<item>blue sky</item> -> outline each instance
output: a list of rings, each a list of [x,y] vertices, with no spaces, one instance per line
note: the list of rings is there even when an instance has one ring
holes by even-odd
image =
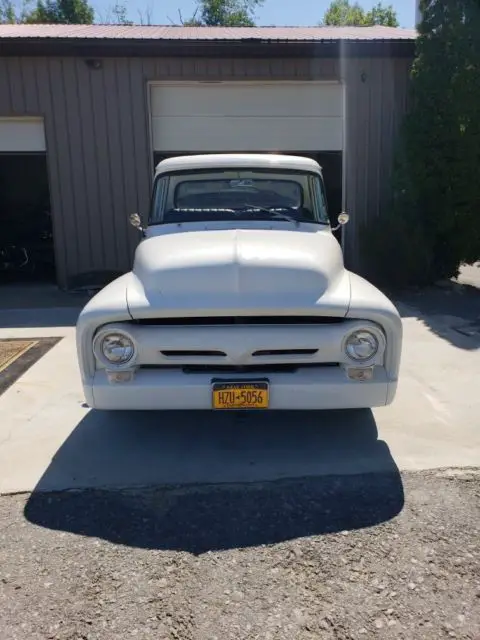
[[[266,0],[263,6],[257,13],[257,24],[262,25],[290,25],[301,26],[318,24],[321,20],[327,7],[330,3],[329,0]],[[178,23],[178,10],[180,9],[185,19],[191,16],[196,5],[195,0],[125,0],[130,19],[138,23],[139,19],[138,11],[150,8],[153,24],[170,24],[169,18]],[[397,11],[401,27],[414,27],[415,0],[387,0],[386,4],[392,3]],[[97,10],[100,18],[104,18],[109,7],[115,4],[115,0],[90,0]],[[377,2],[373,0],[360,0],[360,4],[367,9]]]

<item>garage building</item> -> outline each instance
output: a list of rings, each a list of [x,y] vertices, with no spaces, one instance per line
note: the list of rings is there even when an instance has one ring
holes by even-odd
[[[54,25],[0,25],[0,223],[13,230],[15,220],[22,231],[39,227],[43,238],[50,237],[53,269],[45,272],[64,289],[98,285],[129,269],[138,236],[128,224],[129,213],[148,214],[154,165],[165,157],[182,154],[218,152],[271,152],[303,154],[317,159],[324,169],[332,220],[344,207],[352,217],[342,240],[348,266],[361,271],[358,232],[363,223],[380,215],[387,194],[397,133],[407,107],[408,77],[414,54],[415,31],[382,27],[337,28],[323,27],[300,28],[290,27],[235,28]],[[21,235],[7,242],[21,242]]]

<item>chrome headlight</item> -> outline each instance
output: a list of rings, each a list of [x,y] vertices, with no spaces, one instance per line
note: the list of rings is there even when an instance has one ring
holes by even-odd
[[[376,336],[372,332],[365,330],[358,330],[349,335],[345,343],[345,350],[347,354],[352,360],[359,361],[365,361],[369,360],[375,356],[379,348],[379,342]]]
[[[133,341],[127,334],[117,331],[104,333],[99,335],[94,344],[94,351],[96,356],[106,365],[110,364],[116,366],[122,366],[128,363],[134,358],[135,352],[135,346]]]

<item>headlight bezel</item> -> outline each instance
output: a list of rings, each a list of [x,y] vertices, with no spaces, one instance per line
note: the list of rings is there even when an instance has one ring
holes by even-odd
[[[342,346],[342,350],[346,357],[349,363],[354,363],[360,366],[367,366],[382,357],[385,350],[385,339],[382,332],[371,326],[357,326],[346,334],[343,340]],[[353,336],[358,335],[359,334],[367,334],[374,339],[376,346],[375,350],[367,357],[356,357],[351,354],[348,349],[348,345]]]
[[[110,369],[118,371],[131,368],[135,363],[138,353],[137,345],[132,335],[127,331],[114,327],[110,327],[99,331],[96,335],[93,342],[93,352],[98,362],[107,369]],[[133,350],[131,357],[127,360],[117,363],[110,360],[106,357],[103,351],[103,341],[110,336],[114,336],[116,335],[122,336],[131,343]]]

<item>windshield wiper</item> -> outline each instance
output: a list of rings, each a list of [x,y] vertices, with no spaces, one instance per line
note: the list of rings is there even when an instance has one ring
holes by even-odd
[[[288,221],[297,225],[299,224],[299,220],[291,217],[285,214],[281,213],[274,207],[271,208],[254,205],[247,203],[244,205],[250,210],[256,211],[254,210],[262,211],[267,213],[275,219],[280,219]]]

